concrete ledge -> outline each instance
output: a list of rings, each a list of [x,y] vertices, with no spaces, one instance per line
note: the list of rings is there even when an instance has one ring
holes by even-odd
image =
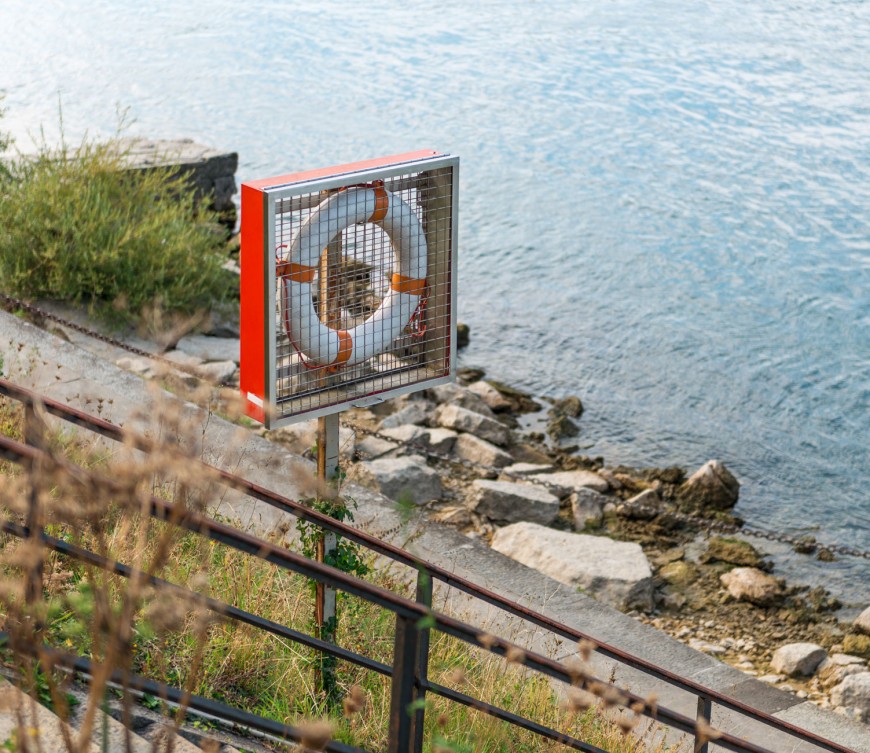
[[[356,525],[397,544],[405,544],[417,555],[585,633],[728,696],[863,753],[870,753],[870,729],[771,687],[609,607],[489,549],[485,544],[466,538],[451,528],[420,520],[405,526],[391,501],[367,489],[349,483],[345,491],[357,501]],[[96,413],[118,424],[136,422],[135,413],[149,411],[153,404],[142,380],[5,312],[0,312],[0,348],[9,378],[73,406]],[[313,465],[262,438],[188,405],[189,417],[203,425],[202,453],[205,460],[294,499],[304,493],[313,473]],[[445,587],[436,591],[436,607],[534,650],[562,660],[577,653],[572,642],[556,639],[524,621]],[[595,673],[606,679],[614,672],[616,682],[641,695],[657,693],[660,703],[688,716],[695,716],[695,696],[649,677],[645,673],[595,655],[591,663]],[[752,734],[754,742],[771,750],[804,753],[821,750],[714,705],[712,724],[735,734]],[[262,534],[291,519],[268,506],[230,492],[222,502],[219,510]]]

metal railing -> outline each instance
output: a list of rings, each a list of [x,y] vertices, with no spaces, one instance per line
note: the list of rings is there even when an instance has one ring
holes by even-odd
[[[694,738],[696,753],[708,753],[713,703],[826,751],[849,753],[855,751],[790,724],[525,607],[408,552],[235,475],[202,463],[220,482],[248,496],[343,537],[393,561],[413,568],[417,573],[415,601],[406,598],[227,525],[155,497],[149,498],[149,515],[379,606],[396,615],[392,666],[151,576],[151,584],[201,602],[208,608],[224,616],[391,678],[389,753],[419,753],[422,749],[426,693],[432,693],[583,752],[608,753],[593,745],[430,680],[427,675],[429,655],[429,633],[433,629],[494,654],[505,657],[547,677],[583,688],[598,688],[598,694],[620,699],[618,704]],[[434,580],[531,623],[557,637],[592,643],[596,652],[697,697],[697,717],[691,718],[539,654],[523,649],[507,640],[482,634],[481,629],[431,609]],[[155,448],[155,442],[0,378],[0,393],[24,405],[28,427],[36,409],[146,453]],[[300,741],[300,730],[208,699],[192,696],[188,705],[191,709],[285,740]],[[41,532],[41,541],[50,549],[124,577],[140,575],[127,566]],[[0,436],[0,457],[27,467],[48,457],[39,448]],[[715,746],[738,753],[772,753],[763,747],[722,730],[714,730]],[[174,700],[183,692],[149,679],[125,676],[130,687]],[[111,487],[116,482],[63,460],[51,459],[60,470]],[[57,664],[82,671],[88,661],[50,648]],[[7,520],[1,524],[4,533],[19,537],[33,535],[27,526]],[[332,751],[351,751],[360,749],[332,741],[326,749]]]

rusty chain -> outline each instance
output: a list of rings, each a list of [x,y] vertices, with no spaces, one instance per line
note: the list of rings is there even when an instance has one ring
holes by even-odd
[[[26,302],[0,292],[0,300],[14,309],[22,310],[133,354],[159,362],[172,369],[178,370],[204,381],[209,381],[195,367],[189,367],[71,321]],[[374,430],[346,422],[354,431],[383,440],[395,445],[393,449],[365,459],[375,459],[399,450],[412,450],[429,458],[450,464],[462,466],[478,475],[482,471],[489,475],[494,474],[518,480],[528,480],[524,475],[507,472],[503,468],[467,461],[454,455],[437,452],[419,440],[403,441]],[[669,510],[667,514],[671,519],[690,526],[716,533],[739,533],[746,536],[782,543],[793,547],[806,544],[805,537],[770,531],[739,524],[713,520]],[[870,552],[845,545],[814,542],[812,547],[844,556],[870,560]],[[534,483],[560,495],[564,487],[535,478]],[[632,510],[642,514],[657,515],[665,511],[649,506],[633,506]],[[212,384],[219,387],[237,388],[230,380]]]

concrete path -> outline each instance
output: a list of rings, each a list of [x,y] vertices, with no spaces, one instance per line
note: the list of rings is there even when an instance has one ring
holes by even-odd
[[[419,556],[605,642],[775,716],[847,746],[859,753],[870,753],[870,729],[761,682],[607,606],[489,549],[485,544],[467,538],[450,528],[420,520],[404,525],[392,502],[369,490],[349,483],[344,490],[357,501],[356,526],[408,548]],[[10,315],[0,312],[0,348],[7,377],[73,406],[93,412],[122,425],[142,422],[136,416],[153,414],[156,404],[142,380],[78,347],[54,337]],[[203,459],[293,499],[309,491],[314,465],[259,436],[188,405],[186,414],[198,428]],[[575,655],[575,647],[511,616],[448,589],[436,591],[436,607],[536,651],[561,659]],[[641,695],[657,694],[660,704],[694,718],[695,697],[625,666],[595,655],[592,669],[605,680],[614,674],[617,683]],[[748,721],[738,715],[714,705],[712,724],[736,735],[750,734],[754,742],[776,752],[811,753],[822,749]],[[282,523],[286,516],[265,505],[229,492],[221,502],[219,510],[262,535]]]

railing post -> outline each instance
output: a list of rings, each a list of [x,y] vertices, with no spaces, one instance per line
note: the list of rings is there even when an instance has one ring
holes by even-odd
[[[416,664],[419,653],[419,630],[414,619],[397,614],[395,632],[388,748],[388,753],[409,753],[414,737],[414,730],[417,712],[412,711],[412,704],[415,699]]]
[[[415,706],[413,722],[413,753],[422,753],[425,715],[425,705],[426,692],[423,684],[427,678],[428,668],[430,629],[427,625],[418,626],[418,648],[415,671],[416,680],[415,689]],[[432,579],[428,572],[422,568],[418,571],[416,593],[416,601],[431,611],[433,594]]]
[[[699,695],[697,699],[696,728],[694,739],[695,740],[694,753],[709,753],[709,743],[706,739],[700,740],[698,726],[703,718],[706,725],[711,725],[712,707],[712,700],[707,696]]]
[[[318,418],[318,453],[317,457],[318,479],[323,487],[334,480],[338,472],[339,448],[339,413]],[[317,581],[315,591],[315,623],[318,637],[330,643],[335,643],[337,625],[336,590]],[[325,692],[329,700],[333,700],[337,689],[335,677],[335,658],[330,655],[321,654],[315,670],[315,684],[317,689]],[[315,557],[318,562],[324,562],[327,556],[333,556],[337,543],[336,535],[332,532],[320,531],[315,546]]]
[[[37,480],[40,476],[40,469],[32,467],[29,474],[30,490],[29,502],[25,522],[31,541],[40,543],[42,532],[40,506],[40,485]],[[33,606],[40,600],[42,594],[43,580],[43,564],[41,556],[30,568],[27,575],[25,597],[28,605]],[[25,443],[37,449],[43,449],[43,439],[39,421],[33,404],[25,404],[24,439]]]

